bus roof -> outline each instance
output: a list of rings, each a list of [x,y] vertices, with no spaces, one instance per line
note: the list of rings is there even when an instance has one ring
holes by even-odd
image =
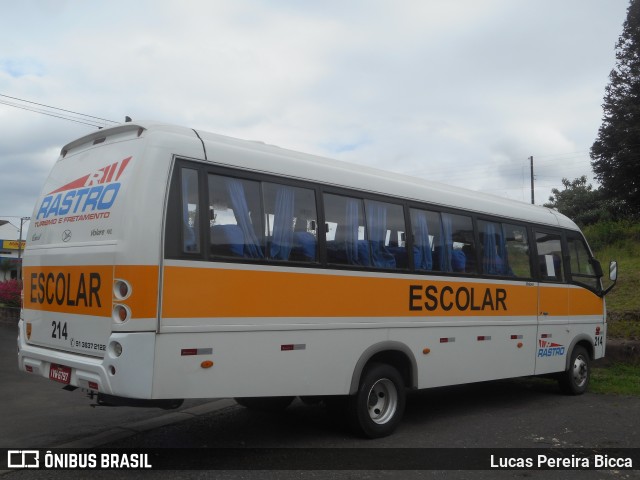
[[[419,178],[282,148],[262,142],[245,140],[178,126],[151,122],[135,122],[101,130],[71,142],[62,149],[63,156],[72,149],[94,141],[98,138],[120,134],[124,131],[138,130],[139,135],[152,137],[156,134],[175,137],[174,139],[164,138],[162,145],[177,145],[174,154],[179,155],[183,142],[202,142],[205,160],[219,165],[277,175],[339,187],[355,189],[372,193],[489,215],[496,215],[512,219],[579,230],[575,223],[567,217],[552,209],[448,185]]]

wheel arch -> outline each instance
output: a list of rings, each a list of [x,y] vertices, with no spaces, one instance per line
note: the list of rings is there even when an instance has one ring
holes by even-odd
[[[584,347],[587,352],[590,360],[594,360],[594,341],[591,337],[586,334],[580,334],[575,337],[572,341],[567,351],[565,363],[565,370],[568,370],[570,368],[571,354],[576,346],[580,346]]]
[[[349,393],[351,395],[355,394],[358,390],[361,376],[366,366],[371,362],[378,362],[390,365],[397,369],[404,381],[406,386],[413,389],[417,389],[418,381],[417,362],[410,348],[406,345],[400,342],[392,341],[385,341],[373,345],[369,347],[362,353],[355,366],[352,377]]]

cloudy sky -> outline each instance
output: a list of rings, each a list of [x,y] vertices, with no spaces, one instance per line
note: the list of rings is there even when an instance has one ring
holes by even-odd
[[[0,216],[30,216],[43,182],[64,144],[96,128],[23,109],[36,108],[55,115],[72,115],[15,99],[20,99],[119,122],[125,118],[158,120],[405,173],[530,203],[529,156],[534,156],[536,204],[545,203],[554,187],[561,188],[561,179],[591,174],[589,151],[601,122],[603,96],[615,58],[615,45],[626,17],[628,0],[179,0],[73,1],[59,0],[2,0],[0,41]]]

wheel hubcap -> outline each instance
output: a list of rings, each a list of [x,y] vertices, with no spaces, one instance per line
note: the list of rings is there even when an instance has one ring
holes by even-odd
[[[397,408],[398,398],[397,391],[393,382],[387,379],[379,379],[372,387],[369,392],[368,399],[368,410],[371,420],[378,424],[383,424],[389,421],[393,416]]]
[[[588,376],[588,367],[587,363],[583,357],[580,355],[576,357],[573,366],[573,378],[576,386],[581,387],[587,382]]]

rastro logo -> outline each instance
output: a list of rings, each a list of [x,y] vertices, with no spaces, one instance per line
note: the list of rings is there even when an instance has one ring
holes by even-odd
[[[108,165],[68,183],[46,195],[43,199],[36,215],[37,220],[66,215],[107,210],[111,208],[117,197],[121,185],[119,180],[133,157],[129,156],[120,161]]]
[[[538,357],[542,357],[561,356],[565,354],[565,348],[563,345],[552,342],[545,340],[539,339],[539,347],[537,355]]]
[[[118,181],[120,177],[126,168],[132,157],[130,156],[121,161],[113,163],[94,172],[86,175],[55,190],[49,193],[48,195],[53,195],[57,193],[74,189],[112,182],[113,181]]]

